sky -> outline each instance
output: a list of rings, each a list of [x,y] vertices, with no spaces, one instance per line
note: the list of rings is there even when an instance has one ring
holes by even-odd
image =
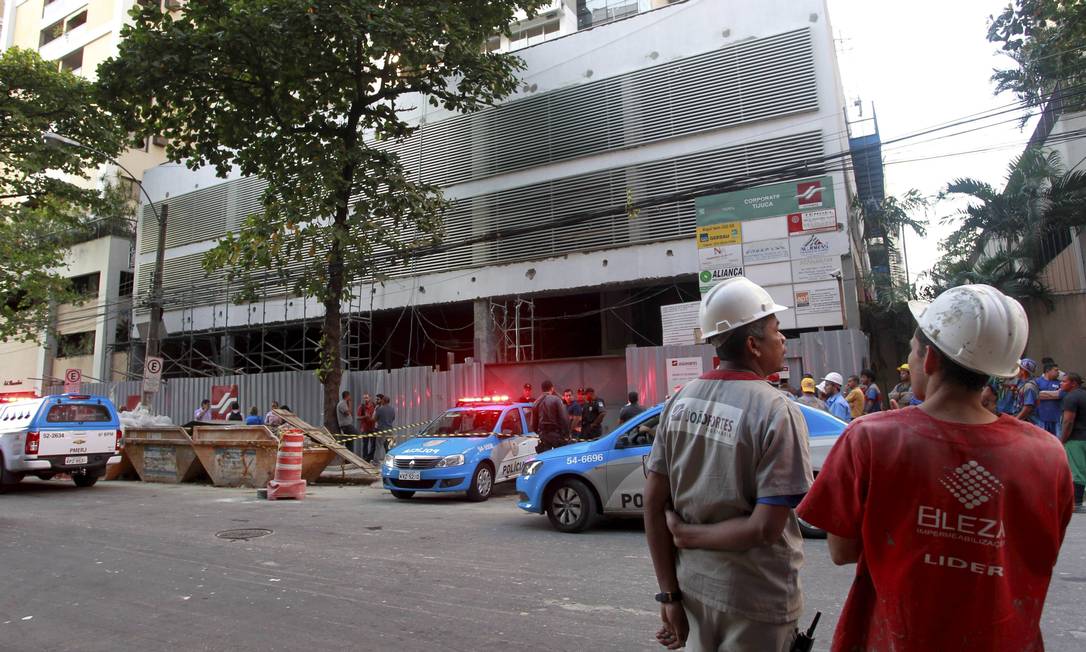
[[[1016,102],[1015,96],[1006,93],[996,96],[990,77],[994,68],[1009,67],[1010,63],[986,37],[989,17],[1007,5],[1009,0],[914,0],[908,3],[883,0],[829,0],[830,19],[837,39],[837,51],[851,119],[857,116],[856,100],[863,104],[863,117],[870,117],[873,104],[883,142]],[[1022,129],[1014,118],[1026,112],[1019,111],[884,147],[886,192],[897,197],[912,187],[933,198],[953,179],[969,176],[1002,188],[1010,160],[1021,153],[1032,131],[1035,120]],[[926,239],[907,232],[906,245],[910,279],[915,282],[940,256],[937,244],[955,227],[938,223],[942,217],[953,215],[964,205],[964,200],[943,200],[930,209],[931,228]],[[952,137],[946,135],[986,125],[993,126]],[[980,148],[988,151],[963,154]]]

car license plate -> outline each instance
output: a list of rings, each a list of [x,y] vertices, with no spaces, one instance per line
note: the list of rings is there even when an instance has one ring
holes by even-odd
[[[69,456],[64,459],[64,465],[73,465],[86,464],[88,460],[88,456]]]
[[[399,471],[398,474],[397,479],[402,480],[421,480],[421,471]]]

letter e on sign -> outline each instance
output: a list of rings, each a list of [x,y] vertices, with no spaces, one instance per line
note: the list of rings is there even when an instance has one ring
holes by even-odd
[[[81,389],[82,374],[81,369],[75,368],[70,368],[65,371],[64,383],[65,393],[79,393]]]

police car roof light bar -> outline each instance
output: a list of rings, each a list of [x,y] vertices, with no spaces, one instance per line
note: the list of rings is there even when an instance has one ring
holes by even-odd
[[[491,396],[487,396],[477,397],[466,397],[458,399],[457,403],[458,405],[481,404],[497,404],[509,402],[509,395],[495,395]]]

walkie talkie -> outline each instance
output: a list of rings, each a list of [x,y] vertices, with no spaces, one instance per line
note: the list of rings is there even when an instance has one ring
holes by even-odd
[[[790,648],[790,652],[811,652],[814,641],[814,633],[821,616],[821,612],[816,612],[812,622],[806,633],[800,632],[797,627],[796,636]]]

